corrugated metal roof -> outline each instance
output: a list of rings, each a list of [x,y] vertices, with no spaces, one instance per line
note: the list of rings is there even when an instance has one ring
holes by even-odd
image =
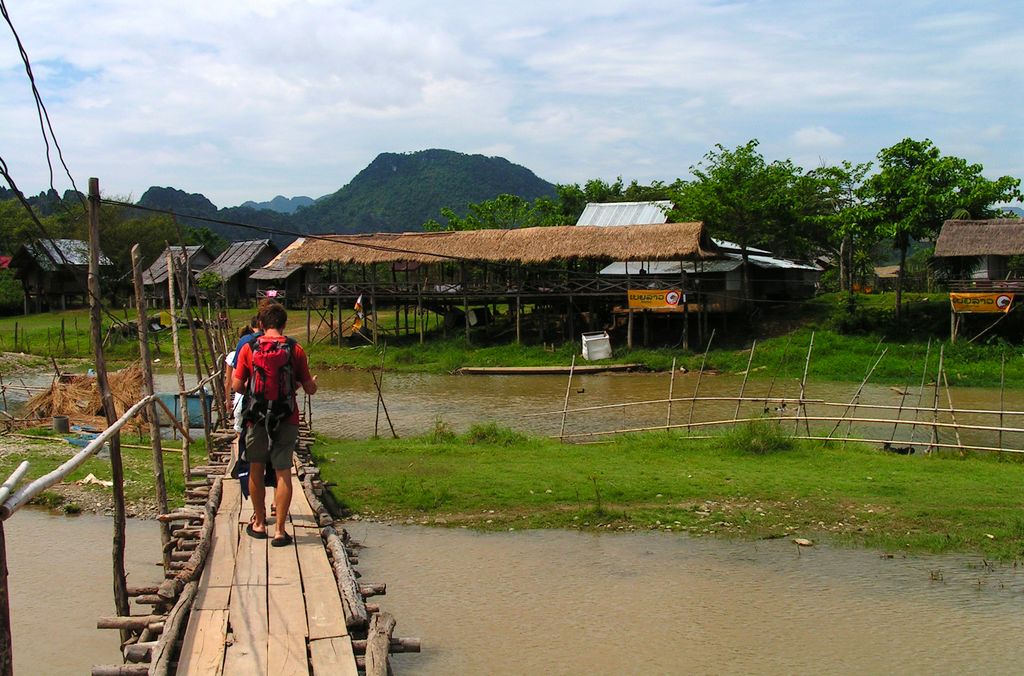
[[[302,268],[302,264],[289,264],[288,259],[291,253],[297,250],[305,242],[305,238],[299,237],[291,243],[266,265],[254,271],[250,277],[251,279],[262,280],[273,280],[284,279]]]
[[[253,240],[234,242],[208,266],[204,268],[204,272],[212,272],[217,274],[223,279],[227,280],[242,271],[252,267],[257,258],[263,254],[268,248],[273,247],[273,251],[277,252],[277,247],[268,239]]]
[[[167,257],[168,249],[165,249],[157,258],[147,270],[143,272],[143,284],[147,286],[154,285],[165,284],[168,278]],[[209,255],[202,245],[184,246],[190,267],[195,270],[194,260],[197,256],[202,255],[209,261]],[[169,248],[180,261],[181,258],[181,246],[173,246]]]
[[[38,264],[42,269],[51,272],[66,265],[88,267],[89,246],[87,241],[72,239],[41,239],[25,244],[24,247],[27,252]],[[112,261],[100,252],[100,265],[112,265]]]
[[[673,208],[673,202],[666,200],[660,201],[638,202],[598,203],[588,203],[575,225],[589,225],[600,226],[623,225],[665,224],[668,219],[667,212]]]

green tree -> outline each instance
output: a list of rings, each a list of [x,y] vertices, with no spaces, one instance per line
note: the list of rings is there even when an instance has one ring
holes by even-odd
[[[448,223],[442,224],[432,219],[423,225],[425,231],[450,231],[492,229],[509,229],[555,225],[561,219],[557,204],[549,198],[542,197],[530,202],[518,196],[509,194],[502,194],[493,199],[469,205],[466,217],[460,217],[450,208],[442,208],[441,213]]]
[[[840,289],[851,291],[855,270],[855,260],[862,257],[856,253],[868,251],[876,240],[875,231],[865,220],[859,191],[867,174],[871,167],[871,163],[855,164],[844,160],[840,165],[821,167],[810,172],[818,182],[822,209],[818,220],[833,236],[833,252],[838,254],[840,265],[839,273]]]
[[[713,235],[731,240],[739,246],[743,260],[743,296],[749,297],[748,263],[750,247],[765,247],[780,255],[804,257],[822,243],[824,227],[813,217],[821,212],[820,182],[788,160],[768,163],[758,150],[759,143],[756,139],[731,150],[717,144],[691,171],[696,180],[674,184],[676,207],[670,215],[673,220],[683,221],[696,220],[703,221]]]
[[[1020,181],[1007,175],[991,181],[982,175],[983,167],[954,156],[943,156],[929,138],[922,141],[907,138],[892,146],[881,150],[877,156],[879,171],[865,181],[861,193],[864,200],[866,220],[880,237],[891,238],[899,252],[899,270],[897,278],[895,308],[897,322],[902,319],[901,301],[908,246],[912,239],[934,239],[944,221],[960,208],[976,218],[987,218],[994,214],[992,205],[1020,197]]]

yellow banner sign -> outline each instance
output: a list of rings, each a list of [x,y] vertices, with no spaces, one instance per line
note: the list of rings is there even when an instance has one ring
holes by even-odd
[[[645,289],[641,290],[628,290],[628,308],[633,309],[677,309],[681,311],[680,302],[685,302],[682,292],[676,289],[664,290],[654,290]]]
[[[950,300],[954,313],[1005,313],[1010,310],[1014,297],[1013,293],[950,293]]]

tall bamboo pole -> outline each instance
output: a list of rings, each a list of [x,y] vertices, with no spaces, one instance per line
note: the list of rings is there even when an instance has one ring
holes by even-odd
[[[575,364],[575,354],[573,354],[570,369],[565,396],[559,436],[560,440],[563,436],[568,408],[568,403],[571,387]]]
[[[701,365],[698,376],[698,378],[690,404],[687,421],[687,433],[689,436],[694,409],[695,402],[698,395],[706,362],[707,356],[715,334],[715,330],[713,329],[710,336],[703,355]]]
[[[108,380],[102,341],[102,322],[100,302],[99,263],[99,218],[100,202],[99,183],[97,178],[90,178],[88,202],[89,248],[88,282],[92,339],[94,352],[96,377],[100,392],[107,424],[112,425],[118,418]],[[112,478],[114,523],[112,545],[114,601],[117,614],[123,616],[130,615],[125,566],[125,531],[126,523],[123,468],[120,445],[120,433],[116,432],[109,440]],[[122,640],[127,639],[126,632],[122,632]]]
[[[756,338],[752,344],[747,366],[742,383],[734,414],[734,418],[738,418],[741,403],[744,395],[745,389],[751,368],[753,358],[756,348]]]
[[[182,447],[182,460],[183,476],[187,482],[191,477],[190,462],[190,435],[187,433],[189,429],[188,398],[184,393],[186,389],[184,371],[181,354],[175,292],[175,269],[170,248],[166,257],[168,276],[169,312],[171,321],[173,353],[179,392],[179,404],[182,427],[187,432],[183,434]]]
[[[1002,400],[1002,396],[1006,395],[1007,387],[1007,353],[1003,352],[999,367],[999,427],[1002,427]],[[999,448],[1002,449],[1002,431],[1000,428],[999,433]]]
[[[155,393],[151,359],[148,342],[148,325],[143,297],[142,269],[138,244],[134,244],[131,250],[132,269],[137,312],[137,330],[140,349],[141,364],[144,378],[143,383],[145,395],[151,395]],[[159,422],[157,418],[157,411],[155,403],[150,403],[147,412],[150,422],[150,428],[157,504],[161,514],[168,513],[168,505]],[[170,524],[162,522],[160,526],[164,566],[165,570],[169,570],[170,558],[170,550],[167,546],[170,541]]]
[[[920,413],[920,409],[923,403],[924,390],[928,369],[928,364],[930,356],[931,339],[930,337],[926,349],[926,353],[919,390],[919,396],[917,408],[915,411],[914,422],[911,427],[910,440],[912,443],[916,434],[916,428]]]
[[[805,417],[805,425],[809,436],[810,432],[809,427],[809,422],[806,418],[805,400],[806,382],[808,374],[810,361],[813,348],[815,334],[812,330],[803,374],[800,385],[800,393],[796,421],[796,426],[795,431],[798,432],[799,428],[799,423],[802,416]]]
[[[885,348],[882,353],[870,368],[844,411],[843,416],[836,424],[828,436],[830,438],[837,431],[843,420],[853,407],[853,415],[856,416],[856,406],[863,391],[870,377],[886,353],[888,348]],[[847,437],[850,432],[848,428]]]
[[[953,408],[953,403],[947,377],[946,378],[945,370],[942,373],[942,378],[947,399],[949,406],[951,419],[955,426],[957,424],[956,416]],[[957,442],[957,446],[960,447],[959,455],[963,456],[964,452],[958,426],[953,428]]]
[[[676,358],[673,357],[669,387],[667,406],[666,425],[671,425],[672,407],[672,403],[674,388],[674,382],[676,370]]]
[[[938,418],[939,386],[944,366],[944,345],[941,345],[937,372],[935,380],[933,399],[933,405],[931,435],[931,445],[929,447],[929,452],[931,451],[935,443],[939,441],[938,433],[938,429],[935,424]]]

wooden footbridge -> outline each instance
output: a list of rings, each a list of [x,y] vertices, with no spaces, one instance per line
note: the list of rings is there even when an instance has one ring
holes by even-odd
[[[193,475],[205,472],[207,478],[190,481],[187,506],[159,517],[162,522],[171,523],[170,566],[162,585],[128,589],[137,607],[154,606],[153,610],[136,615],[102,618],[97,626],[138,633],[128,638],[124,647],[125,665],[94,667],[93,675],[132,674],[360,674],[389,674],[388,653],[419,651],[418,639],[392,639],[395,619],[364,599],[385,592],[384,584],[358,584],[353,544],[333,527],[333,519],[321,502],[323,487],[309,454],[312,437],[304,424],[292,477],[293,498],[286,531],[293,537],[293,546],[269,547],[270,540],[253,538],[245,532],[253,512],[251,501],[242,497],[239,482],[225,475],[231,450],[213,452],[210,466],[193,469]],[[218,432],[214,438],[225,446],[232,435]],[[267,504],[272,504],[274,490],[268,487]]]

